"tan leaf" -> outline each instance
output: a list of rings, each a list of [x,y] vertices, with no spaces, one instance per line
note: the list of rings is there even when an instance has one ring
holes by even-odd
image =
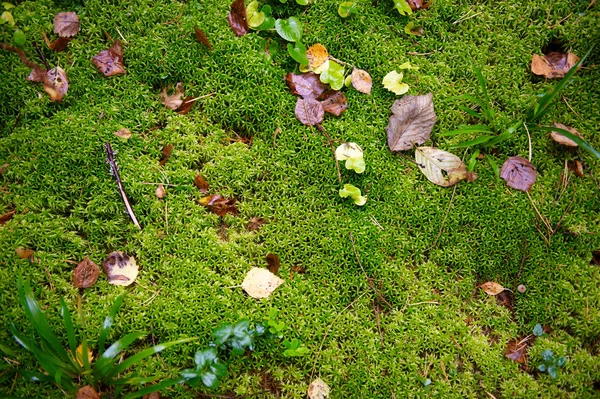
[[[18,257],[22,259],[24,259],[31,258],[33,255],[35,251],[31,249],[27,248],[19,248],[21,247],[17,248],[16,247],[15,251]]]
[[[280,266],[280,261],[277,255],[270,253],[266,255],[266,259],[268,264],[268,269],[271,273],[276,274],[278,273]]]
[[[165,197],[166,193],[165,186],[164,188],[163,184],[159,184],[157,188],[156,189],[155,194],[157,198],[161,199]]]
[[[135,280],[138,274],[139,269],[134,258],[129,256],[121,251],[116,251],[109,254],[106,260],[102,264],[104,271],[108,278],[110,284],[122,286],[127,286],[132,284]]]
[[[170,95],[167,94],[167,88],[163,89],[161,93],[161,102],[168,108],[175,111],[182,105],[183,101],[182,96],[183,98],[183,83],[180,82],[176,84],[174,93]]]
[[[578,177],[584,177],[584,172],[582,163],[578,160],[573,160],[575,161],[569,161],[568,164],[568,168]]]
[[[68,90],[68,79],[65,71],[61,67],[56,67],[56,68],[48,70],[45,74],[43,78],[43,85],[44,89],[49,96],[53,102],[61,102]]]
[[[543,76],[549,79],[556,78],[561,78],[578,62],[580,58],[574,54],[570,52],[566,54],[558,52],[550,52],[550,53],[543,55],[543,57],[533,53],[531,65],[531,70],[534,74]]]
[[[451,186],[466,178],[468,176],[465,164],[461,160],[458,156],[442,150],[432,147],[418,147],[415,152],[415,160],[417,165],[421,171],[429,180],[435,184],[445,187]]]
[[[83,347],[81,343],[76,349],[76,360],[82,368],[84,366]],[[92,363],[93,359],[93,354],[90,348],[88,346],[87,351],[87,357],[88,363]]]
[[[198,42],[202,44],[211,50],[212,50],[212,46],[206,35],[200,28],[196,27],[194,27],[195,32],[195,36]]]
[[[577,147],[578,144],[558,132],[552,131],[550,134],[551,138],[556,142],[563,145],[571,147]],[[560,123],[555,122],[554,125],[557,128],[566,130],[574,135],[579,137],[583,139],[583,136],[574,128],[565,125]]]
[[[252,298],[266,298],[280,285],[285,281],[276,276],[267,269],[254,267],[247,274],[241,286]]]
[[[99,395],[92,386],[88,385],[79,389],[76,394],[76,399],[100,399]]]
[[[412,96],[408,95],[399,100],[395,101],[392,107],[392,114],[386,129],[388,146],[392,152],[404,151],[411,149],[416,145],[420,145],[429,140],[432,129],[437,119],[434,109],[432,98],[432,92],[427,94],[419,96]]]
[[[126,72],[123,63],[123,48],[120,40],[115,40],[112,45],[108,50],[103,50],[93,57],[92,61],[99,71],[108,77],[116,75],[125,74]]]
[[[307,392],[310,399],[325,399],[329,398],[330,391],[329,387],[322,379],[318,378],[312,382],[309,386]]]
[[[351,75],[351,79],[353,87],[360,92],[369,95],[372,88],[372,78],[368,72],[357,68],[354,68]]]
[[[10,220],[11,220],[16,213],[16,210],[12,210],[0,216],[0,225],[3,225]]]
[[[259,217],[253,217],[250,221],[247,226],[249,231],[255,231],[259,229],[264,224],[268,223],[266,219]]]
[[[505,180],[509,187],[522,191],[528,192],[536,180],[537,174],[535,167],[525,158],[519,156],[515,156],[507,159],[503,165],[501,170],[500,177]]]
[[[42,31],[42,35],[45,42],[50,49],[54,51],[59,52],[63,51],[67,48],[69,43],[72,39],[68,37],[60,37],[56,40],[53,42],[50,41],[45,32]]]
[[[126,128],[122,128],[117,131],[114,132],[115,135],[122,138],[127,140],[132,136],[132,132],[128,129]]]
[[[88,288],[94,285],[99,277],[100,271],[99,267],[86,256],[84,260],[78,264],[76,268],[73,273],[73,283],[74,287],[79,288]]]
[[[201,193],[206,194],[209,192],[209,183],[199,174],[201,173],[197,173],[194,179],[194,185],[198,188]]]
[[[480,287],[489,295],[495,296],[501,293],[505,288],[499,284],[494,282],[486,282],[480,285]]]
[[[322,44],[316,43],[308,48],[306,51],[306,55],[309,61],[309,69],[314,70],[321,66],[329,57],[327,49]]]

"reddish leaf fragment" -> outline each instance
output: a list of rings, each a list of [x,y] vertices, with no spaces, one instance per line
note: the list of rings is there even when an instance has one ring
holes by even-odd
[[[280,261],[277,255],[270,253],[266,255],[266,260],[268,264],[268,269],[271,273],[276,274],[278,273],[280,266]]]
[[[172,154],[173,146],[170,144],[168,144],[163,147],[162,152],[163,154],[161,160],[159,161],[159,165],[161,166],[165,165],[167,161],[168,161]]]
[[[422,9],[426,9],[431,5],[431,1],[428,2],[424,4],[425,3],[421,0],[407,0],[408,5],[409,5],[412,10],[413,11],[417,11]]]
[[[573,160],[575,161],[569,161],[567,165],[570,170],[578,177],[583,177],[585,176],[582,163],[578,160]]]
[[[526,364],[527,358],[527,350],[530,344],[528,340],[512,340],[507,343],[507,347],[505,353],[505,357],[516,362],[520,364]]]
[[[126,72],[123,63],[123,48],[120,40],[115,40],[112,45],[108,50],[103,50],[93,57],[92,62],[104,75],[108,77],[116,75],[125,74]]]
[[[297,103],[295,109],[295,115],[299,121],[306,125],[315,125],[320,124],[323,120],[324,115],[324,111],[323,107],[320,102],[312,98],[298,98]]]
[[[235,216],[238,212],[235,203],[236,202],[235,198],[227,199],[218,194],[216,194],[200,199],[200,204],[208,208],[211,212],[220,216],[224,216],[229,213]]]
[[[322,94],[319,98],[324,111],[332,114],[336,116],[340,116],[348,107],[347,100],[346,96],[341,92],[332,90],[328,90],[328,91]]]
[[[69,38],[75,36],[79,32],[80,26],[79,18],[75,12],[61,12],[56,15],[54,19],[54,33],[64,38]]]
[[[56,40],[53,42],[50,41],[45,32],[42,32],[42,35],[45,42],[50,49],[57,52],[61,52],[65,50],[71,40],[71,38],[67,37],[60,37]]]
[[[227,18],[230,26],[234,32],[238,36],[242,36],[249,32],[249,27],[246,12],[246,8],[244,0],[235,0],[231,5],[230,12]]]
[[[197,41],[205,46],[210,50],[212,50],[212,46],[206,35],[200,28],[196,27],[194,27],[195,32],[195,36],[197,40]]]
[[[249,231],[255,231],[259,229],[264,224],[268,223],[266,219],[259,217],[253,217],[250,221],[247,226]]]
[[[564,136],[558,132],[552,131],[550,134],[551,138],[556,142],[563,145],[571,147],[576,147],[579,145],[572,140]],[[555,122],[554,125],[557,128],[566,130],[574,135],[579,137],[583,139],[583,136],[574,128],[565,125],[560,123]]]
[[[183,102],[183,84],[180,82],[175,85],[175,92],[169,96],[167,93],[168,88],[164,88],[160,95],[161,97],[161,102],[168,108],[172,110],[177,111]]]
[[[294,265],[291,269],[291,271],[297,273],[302,274],[306,273],[306,271],[304,267],[298,265]]]
[[[199,190],[201,192],[204,194],[207,194],[209,190],[209,183],[198,173],[197,173],[194,179],[194,184]]]
[[[15,251],[18,257],[22,259],[24,259],[31,258],[33,255],[35,251],[31,249],[27,248],[16,248]]]
[[[535,54],[532,57],[531,66],[531,70],[534,74],[543,76],[549,79],[556,78],[561,78],[579,61],[579,57],[572,53],[549,52],[549,53],[542,56]]]
[[[74,287],[83,289],[93,286],[96,282],[100,274],[100,268],[86,256],[84,260],[78,264],[76,268],[73,273],[73,283]]]
[[[195,100],[193,96],[189,96],[189,97],[184,98],[180,106],[176,110],[178,114],[184,115],[188,113],[192,108],[195,103]]]
[[[505,180],[509,187],[522,191],[529,192],[531,186],[535,183],[537,174],[535,167],[525,158],[518,156],[514,156],[506,160],[501,169],[500,177]]]
[[[0,225],[3,225],[10,220],[11,220],[16,213],[16,210],[12,210],[0,216]]]
[[[320,81],[319,75],[312,72],[299,75],[291,73],[287,74],[285,79],[288,86],[293,94],[306,98],[316,98],[322,94],[326,90],[328,86]]]

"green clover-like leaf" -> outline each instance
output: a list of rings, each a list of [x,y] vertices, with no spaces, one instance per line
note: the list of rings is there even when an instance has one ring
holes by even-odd
[[[301,39],[302,35],[303,28],[302,24],[296,17],[291,17],[287,19],[277,19],[275,23],[275,28],[278,34],[284,39],[291,42],[295,42]]]

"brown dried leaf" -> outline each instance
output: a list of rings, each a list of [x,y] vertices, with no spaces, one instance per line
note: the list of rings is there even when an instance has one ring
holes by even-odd
[[[80,28],[80,22],[78,17],[75,12],[60,12],[55,16],[54,21],[54,33],[59,35],[61,37],[67,38],[75,36],[79,32]]]
[[[12,210],[0,216],[0,225],[3,225],[13,218],[13,217],[16,213],[16,210]]]
[[[584,177],[584,172],[582,163],[578,160],[573,160],[575,161],[569,161],[568,164],[568,168],[578,177]]]
[[[15,251],[18,257],[22,259],[24,259],[31,258],[35,252],[34,250],[27,248],[19,248],[21,247],[17,248],[16,247]]]
[[[346,96],[341,92],[332,90],[329,90],[324,93],[317,99],[319,99],[324,111],[332,114],[338,117],[347,109],[348,105]]]
[[[73,273],[73,277],[72,278],[74,287],[83,289],[93,286],[96,282],[100,274],[100,268],[86,256],[84,260],[78,264]]]
[[[163,167],[170,158],[172,154],[173,146],[170,144],[168,144],[163,147],[162,152],[163,154],[161,160],[159,161],[159,165]]]
[[[164,186],[162,185],[164,184],[159,184],[155,191],[155,194],[157,198],[161,199],[165,197],[166,195],[166,191]]]
[[[195,32],[195,36],[198,42],[202,44],[207,47],[208,47],[209,50],[212,50],[212,46],[206,35],[200,28],[196,27],[194,27]]]
[[[268,264],[268,269],[271,273],[276,274],[278,273],[280,266],[280,261],[277,255],[270,253],[266,255],[266,260]]]
[[[10,164],[6,163],[1,166],[0,167],[0,176],[4,175],[4,174],[8,168]]]
[[[116,75],[125,74],[126,72],[123,63],[123,48],[120,40],[115,40],[112,45],[108,50],[103,50],[93,57],[92,61],[99,71],[108,77]]]
[[[531,70],[534,74],[543,76],[549,79],[556,78],[561,78],[578,62],[580,58],[574,54],[570,52],[566,54],[558,52],[551,52],[542,56],[535,54],[533,54],[531,64]]]
[[[486,282],[480,285],[480,287],[489,295],[495,296],[502,292],[505,288],[499,284],[494,282]]]
[[[505,180],[509,187],[522,191],[528,192],[533,184],[535,183],[537,174],[535,167],[525,158],[519,156],[515,156],[507,159],[503,165],[501,170],[500,177]]]
[[[304,124],[313,126],[319,124],[323,121],[324,113],[323,107],[320,102],[312,98],[298,98],[297,103],[295,109],[295,114],[298,120]]]
[[[238,212],[235,204],[236,202],[235,198],[227,199],[218,194],[216,194],[200,199],[200,205],[207,207],[211,212],[216,214],[219,216],[224,216],[229,213],[235,216]]]
[[[201,192],[206,195],[209,191],[209,183],[198,173],[197,173],[194,179],[194,184],[199,190]]]
[[[319,378],[315,379],[309,386],[307,392],[309,399],[325,399],[329,398],[330,390],[329,386],[325,382]]]
[[[249,32],[249,27],[246,12],[246,8],[244,0],[235,0],[231,5],[230,12],[227,18],[230,26],[234,32],[238,36],[242,36]]]
[[[161,102],[168,108],[175,111],[182,105],[183,101],[182,99],[183,95],[183,84],[180,82],[176,84],[174,94],[170,95],[167,94],[167,88],[163,89],[160,95],[161,97]]]
[[[512,312],[514,307],[514,296],[513,292],[507,289],[504,290],[497,295],[495,297],[497,302],[501,305],[507,308],[508,310]]]
[[[425,3],[421,0],[407,0],[408,5],[409,5],[412,10],[413,11],[417,11],[422,9],[426,9],[430,6],[432,1],[430,1],[424,4]]]
[[[122,128],[115,132],[114,133],[115,135],[122,138],[127,140],[132,136],[132,132],[128,129],[126,128]]]
[[[309,61],[309,69],[314,70],[321,66],[328,59],[329,55],[327,50],[322,44],[316,43],[308,48],[306,51],[306,55]]]
[[[326,90],[328,86],[320,81],[319,75],[312,72],[299,75],[291,73],[286,74],[286,82],[291,91],[294,95],[298,95],[304,98],[316,98],[322,94]]]
[[[45,91],[50,97],[51,101],[56,102],[61,102],[67,93],[68,89],[68,79],[65,71],[59,67],[55,68],[47,71],[43,78],[43,86]]]
[[[79,389],[76,394],[76,399],[100,399],[99,395],[92,386],[88,385]]]
[[[129,256],[121,251],[116,251],[109,254],[106,260],[102,264],[104,271],[108,278],[110,284],[122,286],[129,286],[134,282],[138,274],[139,268],[136,263],[135,258]]]
[[[264,224],[268,223],[269,222],[265,219],[260,217],[253,217],[249,222],[247,227],[249,231],[255,231],[259,229]]]
[[[27,79],[28,81],[37,82],[43,82],[45,78],[47,70],[43,68],[39,67],[32,69]]]
[[[433,183],[444,187],[448,187],[456,184],[467,177],[467,170],[465,165],[459,157],[453,154],[434,147],[418,147],[415,151],[415,162],[423,174]]]
[[[432,129],[437,119],[434,110],[432,99],[432,92],[425,95],[417,96],[406,95],[401,99],[395,101],[392,107],[392,114],[386,129],[388,145],[392,152],[408,150],[429,140]]]
[[[552,131],[550,134],[551,138],[556,142],[563,145],[571,147],[577,147],[578,144],[558,132]],[[563,129],[568,131],[573,134],[583,139],[583,136],[574,128],[565,125],[560,123],[555,122],[554,125],[557,128]]]
[[[61,52],[65,50],[68,46],[68,45],[71,40],[71,38],[67,37],[60,37],[56,40],[53,42],[50,41],[45,32],[42,32],[42,35],[45,42],[50,49],[57,52]]]
[[[505,353],[505,357],[516,362],[520,364],[526,364],[527,358],[527,350],[529,346],[529,341],[527,340],[516,339],[508,342],[507,347]]]
[[[144,394],[143,399],[161,399],[161,397],[160,392],[154,392],[148,395],[145,395]]]
[[[188,113],[191,110],[195,103],[195,99],[192,95],[188,97],[184,98],[180,106],[176,110],[178,114],[184,115]]]
[[[372,88],[372,78],[368,72],[357,68],[354,68],[351,75],[351,79],[353,87],[360,92],[369,95]]]
[[[252,298],[266,298],[280,285],[285,281],[276,276],[267,269],[254,267],[248,272],[241,286]]]

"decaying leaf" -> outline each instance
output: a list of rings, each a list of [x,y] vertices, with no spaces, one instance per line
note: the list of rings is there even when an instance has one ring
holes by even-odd
[[[139,268],[136,263],[135,258],[129,256],[121,251],[116,251],[109,254],[106,260],[102,264],[104,271],[108,278],[110,284],[122,286],[129,286],[134,282],[138,274]]]
[[[271,273],[276,274],[278,273],[280,266],[280,261],[277,255],[270,253],[266,255],[266,260],[268,265],[268,269]]]
[[[166,195],[166,190],[163,184],[159,184],[156,189],[155,192],[156,197],[160,199],[163,199]]]
[[[417,165],[422,172],[431,182],[444,187],[452,186],[467,177],[467,171],[465,165],[458,156],[442,150],[432,147],[418,147],[415,152],[415,160]]]
[[[247,19],[246,8],[244,0],[235,0],[231,5],[230,12],[227,18],[230,26],[234,32],[238,36],[242,36],[249,32],[249,27]]]
[[[188,113],[193,107],[195,103],[196,99],[191,96],[187,96],[189,97],[184,98],[181,104],[177,110],[176,110],[178,114],[184,115]]]
[[[309,399],[325,399],[329,398],[330,392],[330,388],[322,379],[318,378],[312,382],[309,386],[307,391]]]
[[[528,192],[536,180],[537,174],[535,167],[525,158],[519,156],[515,156],[507,159],[503,165],[501,170],[500,177],[505,180],[509,187],[522,191]]]
[[[397,95],[401,95],[406,93],[410,88],[408,84],[402,82],[403,76],[402,72],[399,73],[395,70],[388,73],[383,79],[382,83],[385,88],[390,91]]]
[[[76,360],[82,368],[84,365],[84,361],[83,346],[81,343],[76,349]],[[88,346],[87,351],[87,357],[88,363],[92,363],[93,359],[93,355],[92,351]]]
[[[319,124],[323,121],[324,113],[324,109],[320,102],[312,98],[298,98],[297,103],[295,109],[295,114],[298,120],[302,123],[306,125],[315,125]]]
[[[67,93],[68,89],[68,79],[65,71],[61,67],[56,67],[56,68],[48,70],[43,77],[42,80],[44,91],[49,95],[51,100],[55,102],[61,102]]]
[[[45,32],[42,32],[42,36],[47,46],[52,50],[58,52],[64,51],[68,46],[69,42],[71,41],[71,37],[60,37],[53,42],[49,39]]]
[[[108,77],[116,75],[125,74],[126,72],[123,63],[123,48],[120,40],[115,40],[112,45],[108,50],[103,50],[93,57],[92,61],[99,71]]]
[[[4,173],[5,173],[9,166],[9,164],[8,163],[4,163],[4,164],[0,166],[0,176],[4,175]]]
[[[512,312],[514,307],[514,294],[511,290],[505,289],[504,290],[495,296],[497,303],[505,307],[510,311]]]
[[[17,248],[16,247],[15,251],[18,257],[22,259],[25,259],[30,258],[34,255],[35,251],[31,249],[27,248],[19,248],[21,247]]]
[[[0,225],[3,225],[13,218],[13,217],[16,213],[16,210],[12,210],[0,216]]]
[[[357,68],[354,68],[352,72],[351,77],[352,86],[357,90],[362,93],[369,95],[372,88],[372,78],[368,72]]]
[[[578,160],[573,160],[575,161],[569,161],[568,164],[568,168],[578,177],[584,177],[584,172],[582,163]]]
[[[392,114],[386,129],[388,145],[392,152],[408,150],[429,140],[432,129],[437,119],[434,109],[432,99],[432,92],[425,95],[417,96],[405,96],[401,99],[395,101],[392,107]]]
[[[194,185],[198,188],[201,193],[206,194],[209,192],[209,183],[199,174],[201,173],[197,173],[194,179]]]
[[[142,399],[161,399],[161,397],[160,392],[153,392],[153,393],[146,395],[144,395]]]
[[[90,384],[79,389],[76,394],[76,398],[74,399],[100,399],[100,396]]]
[[[505,357],[516,362],[520,364],[526,364],[527,360],[527,350],[530,344],[529,340],[525,339],[516,339],[508,342],[507,347],[505,353]]]
[[[259,229],[264,224],[268,223],[266,219],[259,217],[253,217],[249,222],[247,227],[249,231],[255,231]]]
[[[558,52],[552,52],[543,55],[543,57],[536,54],[532,55],[531,70],[534,74],[543,76],[549,79],[556,78],[561,78],[578,62],[580,58],[574,54],[570,52],[566,54]]]
[[[128,139],[132,136],[132,132],[128,129],[126,128],[122,128],[117,131],[114,132],[115,135],[122,138],[127,140]]]
[[[162,152],[162,157],[158,164],[163,167],[170,158],[172,154],[173,148],[172,144],[168,144],[163,147]]]
[[[306,55],[309,61],[309,68],[312,70],[318,69],[324,62],[328,60],[329,55],[327,50],[322,44],[316,43],[308,48],[306,51]]]
[[[238,212],[235,204],[236,202],[235,198],[227,199],[218,194],[215,194],[210,196],[202,198],[199,201],[201,205],[207,207],[211,212],[216,214],[219,216],[224,216],[229,213],[236,216]]]
[[[563,145],[571,147],[576,147],[579,145],[572,140],[564,136],[558,132],[552,131],[550,134],[551,138],[556,142]],[[560,123],[555,122],[554,125],[557,128],[566,130],[574,135],[579,137],[583,139],[583,136],[574,128],[565,125]]]
[[[80,28],[80,22],[78,17],[75,12],[60,12],[55,16],[54,21],[54,33],[62,37],[67,38],[75,36],[79,32]]]
[[[332,114],[336,116],[340,116],[348,107],[347,100],[346,96],[341,92],[332,90],[328,90],[321,95],[318,99],[322,106],[324,111]]]
[[[169,95],[167,93],[168,88],[163,89],[160,95],[161,97],[161,102],[168,108],[177,112],[181,114],[186,114],[190,110],[194,103],[193,98],[189,97],[184,98],[183,83],[180,82],[176,84],[174,90],[175,90],[173,94]]]
[[[195,36],[197,40],[197,41],[205,46],[210,50],[212,50],[212,45],[208,39],[206,35],[200,28],[194,26]]]
[[[342,143],[335,151],[335,156],[336,160],[341,161],[345,161],[345,165],[346,169],[351,169],[360,174],[364,172],[366,166],[363,155],[363,150],[359,145],[355,143],[350,142],[348,143]]]
[[[84,289],[93,286],[96,282],[100,274],[100,268],[86,256],[84,260],[78,264],[73,273],[72,281],[75,288],[79,288]]]
[[[312,72],[301,74],[301,75],[290,73],[286,74],[286,82],[292,93],[305,98],[317,98],[327,89],[327,85],[321,82],[319,77],[320,76]]]
[[[423,0],[406,0],[412,11],[417,11],[422,9],[426,9],[431,5],[431,1],[424,3]]]
[[[491,282],[486,282],[480,285],[480,286],[484,291],[487,295],[495,296],[501,293],[505,288],[499,284],[494,282],[489,281]]]
[[[254,267],[247,274],[241,286],[252,298],[266,298],[280,285],[285,281],[276,276],[267,269]]]
[[[414,21],[409,21],[407,25],[406,25],[404,29],[405,33],[409,34],[410,35],[422,36],[424,34],[424,30],[422,26],[415,25]]]

